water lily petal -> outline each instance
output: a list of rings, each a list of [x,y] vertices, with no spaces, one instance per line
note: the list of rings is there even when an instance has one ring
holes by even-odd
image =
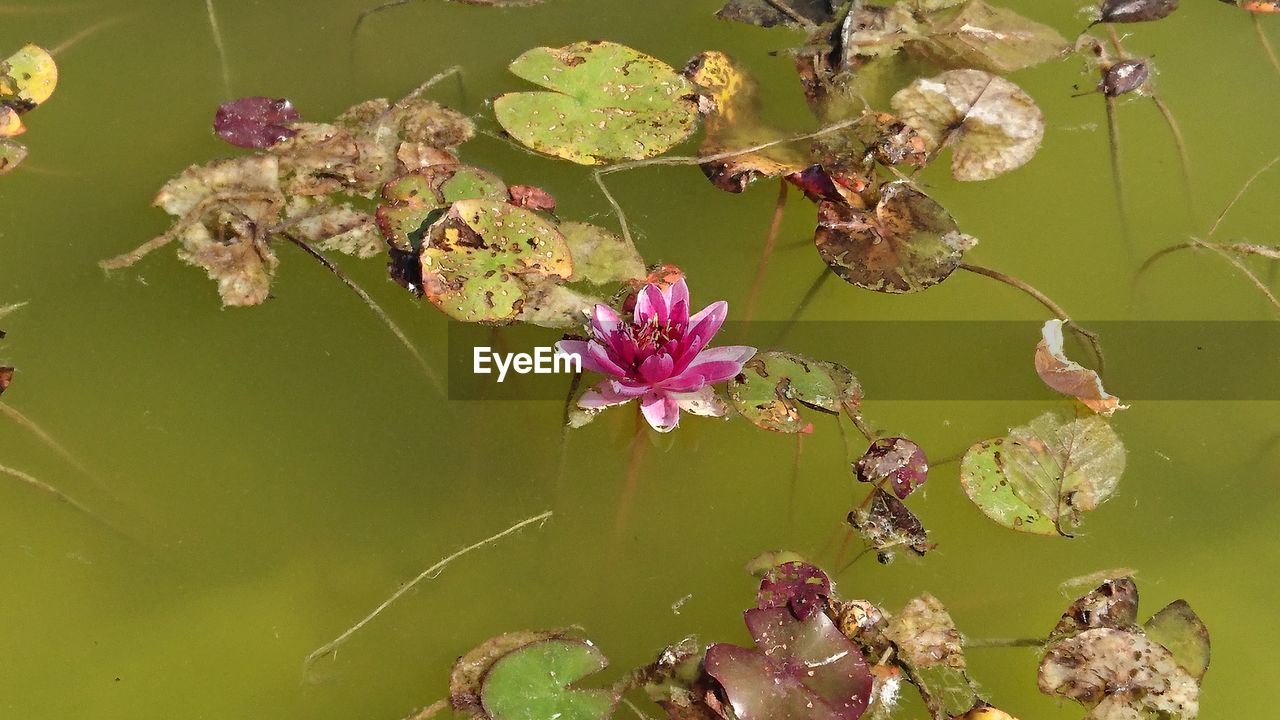
[[[686,335],[696,335],[701,339],[702,347],[705,347],[720,329],[728,314],[728,303],[724,301],[718,301],[708,306],[694,315],[689,320]]]
[[[608,305],[597,304],[594,309],[592,320],[592,330],[598,340],[604,341],[620,327],[621,320],[616,311]]]
[[[704,386],[699,391],[684,393],[674,393],[680,409],[685,412],[701,416],[722,417],[726,415],[728,411],[726,404],[716,393],[712,387]]]
[[[625,372],[610,360],[597,343],[579,340],[562,340],[556,343],[556,349],[559,353],[576,356],[580,358],[582,370],[617,377],[625,376]]]
[[[587,410],[596,410],[623,404],[635,399],[638,395],[618,392],[617,387],[611,382],[602,382],[582,394],[577,403],[579,408]]]
[[[702,351],[676,378],[681,381],[688,381],[694,376],[700,377],[708,385],[716,384],[728,380],[741,372],[744,364],[755,355],[757,349],[747,346],[721,346]]]
[[[669,320],[672,325],[685,326],[689,323],[689,311],[690,299],[688,287],[685,281],[682,277],[665,292],[670,310]]]
[[[642,413],[651,426],[659,432],[670,432],[678,426],[679,421],[680,409],[677,399],[672,395],[658,391],[652,391],[645,394],[641,402]]]
[[[643,325],[655,319],[660,323],[666,323],[669,316],[669,309],[667,303],[667,299],[661,289],[657,285],[648,284],[638,294],[633,316],[635,324]]]
[[[674,367],[674,362],[670,356],[656,354],[648,357],[639,365],[638,372],[641,380],[651,385],[656,385],[670,378]]]

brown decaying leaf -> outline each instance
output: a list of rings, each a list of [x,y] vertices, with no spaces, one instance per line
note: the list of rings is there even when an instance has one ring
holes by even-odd
[[[980,70],[965,69],[947,71],[935,77],[918,79],[893,97],[891,103],[896,113],[922,136],[933,152],[949,146],[953,149],[952,173],[956,180],[975,181],[991,179],[1020,167],[1031,159],[1040,147],[1045,128],[1043,115],[1032,99],[1016,85],[1003,78]]]
[[[870,502],[864,507],[857,508],[849,513],[847,521],[872,547],[879,551],[891,550],[898,547],[904,547],[916,554],[922,556],[934,547],[928,540],[927,532],[922,522],[898,498],[878,487],[873,490]]]
[[[928,17],[920,33],[923,37],[907,43],[907,50],[943,68],[952,69],[970,68],[1003,75],[1065,56],[1069,43],[1053,28],[1030,20],[1009,9],[990,5],[982,0],[970,0],[956,11],[936,13]]]
[[[15,369],[12,367],[4,366],[6,367],[0,367],[0,395],[7,391],[11,384]]]
[[[1137,586],[1132,577],[1124,576],[1107,580],[1075,601],[1063,615],[1049,637],[1072,636],[1089,629],[1106,628],[1125,630],[1132,628],[1136,622],[1139,598]]]
[[[1042,692],[1072,699],[1092,708],[1088,720],[1116,720],[1147,717],[1153,713],[1172,720],[1191,720],[1198,715],[1200,689],[1198,681],[1178,664],[1169,650],[1140,634],[1107,628],[1096,628],[1058,642],[1049,648],[1040,664],[1038,682]]]
[[[1120,400],[1106,392],[1097,373],[1069,359],[1065,354],[1064,348],[1063,321],[1055,319],[1046,322],[1042,329],[1042,338],[1036,348],[1034,364],[1037,374],[1045,384],[1056,391],[1075,398],[1095,412],[1107,416],[1128,406],[1120,405]]]
[[[922,291],[945,280],[960,265],[962,253],[976,244],[976,240],[960,232],[954,219],[939,204],[906,183],[894,182],[882,187],[879,201],[874,210],[863,211],[843,203],[825,201],[819,205],[819,225],[815,233],[815,244],[819,253],[834,273],[850,283],[862,288],[885,293],[908,293]]]
[[[1153,21],[1165,18],[1177,9],[1179,5],[1179,0],[1104,0],[1101,8],[1100,23],[1128,23]]]
[[[290,200],[286,210],[291,233],[321,251],[336,251],[363,259],[381,255],[386,247],[374,219],[370,214],[357,210],[349,203],[330,204],[322,200],[318,202],[303,196],[296,196]]]
[[[834,13],[832,5],[828,0],[729,0],[715,15],[720,19],[737,21],[766,28],[782,25],[793,27],[808,27],[831,20]]]
[[[1128,93],[1143,90],[1150,76],[1150,70],[1147,60],[1139,58],[1132,58],[1121,61],[1109,66],[1103,72],[1099,88],[1107,97],[1116,97]]]

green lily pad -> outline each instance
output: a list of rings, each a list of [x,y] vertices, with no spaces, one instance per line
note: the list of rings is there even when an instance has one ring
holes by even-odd
[[[484,678],[481,693],[482,706],[491,720],[603,720],[612,714],[616,699],[610,691],[577,689],[572,684],[607,667],[607,660],[595,646],[586,641],[569,639],[552,639],[527,645],[507,654],[495,663]]]
[[[1158,612],[1143,625],[1147,637],[1165,647],[1173,656],[1177,664],[1198,681],[1202,680],[1210,664],[1211,652],[1208,628],[1185,600],[1176,600]]]
[[[382,195],[387,202],[379,205],[376,214],[378,225],[387,241],[401,250],[409,250],[420,247],[423,236],[430,224],[438,218],[441,210],[460,200],[473,199],[505,200],[508,196],[508,188],[499,177],[483,169],[462,165],[441,165],[415,170],[389,182],[383,187]]]
[[[602,164],[627,159],[642,159],[660,154],[690,136],[696,119],[696,107],[690,82],[665,63],[628,47],[610,42],[578,42],[558,49],[542,47],[529,50],[510,64],[511,73],[543,87],[548,91],[507,93],[493,101],[496,119],[513,138],[536,151],[586,165]]]
[[[800,355],[781,351],[758,352],[744,367],[742,373],[730,382],[728,389],[730,401],[741,415],[760,428],[783,433],[812,433],[813,425],[801,416],[800,406],[834,415],[844,411],[855,414],[862,397],[862,389],[856,378],[849,369],[839,364],[813,360]]]
[[[564,280],[571,276],[573,265],[567,244],[556,227],[532,211],[495,200],[470,199],[457,202],[427,230],[428,241],[422,248],[420,258],[424,295],[449,316],[464,322],[503,323],[513,320],[521,313],[529,290],[549,280]]]
[[[28,44],[0,63],[0,102],[12,107],[20,113],[29,111],[47,100],[53,94],[58,78],[58,68],[53,58],[45,49],[33,44]]]
[[[819,224],[815,232],[815,244],[819,254],[835,274],[855,286],[879,292],[901,294],[923,291],[945,280],[960,264],[963,252],[977,243],[975,239],[960,232],[956,221],[941,205],[903,181],[885,184],[875,208],[863,210],[842,202],[824,201],[819,205]]]
[[[26,146],[19,142],[4,138],[0,138],[0,176],[15,169],[26,157],[28,152]]]
[[[961,464],[960,479],[966,494],[989,518],[1009,528],[1034,534],[1072,536],[1084,513],[1094,510],[1114,492],[1125,465],[1125,449],[1115,432],[1101,417],[1096,416],[1064,422],[1050,412],[1023,427],[1012,429],[1008,437],[978,442],[966,452]]]
[[[573,275],[568,279],[573,282],[584,281],[597,285],[645,278],[646,270],[643,260],[632,243],[598,226],[587,223],[569,221],[560,224],[559,229],[569,246],[573,260]]]

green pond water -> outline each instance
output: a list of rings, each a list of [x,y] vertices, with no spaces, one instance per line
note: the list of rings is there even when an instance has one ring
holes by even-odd
[[[610,659],[609,680],[684,636],[747,643],[741,616],[755,590],[741,566],[764,549],[793,548],[832,566],[831,540],[857,497],[834,422],[804,440],[791,513],[795,439],[697,417],[643,455],[633,493],[623,502],[634,414],[617,409],[574,434],[561,462],[560,402],[447,402],[383,325],[324,269],[285,246],[272,300],[259,308],[222,310],[211,282],[166,251],[108,277],[95,264],[164,231],[169,221],[149,200],[182,167],[236,153],[209,132],[214,107],[228,98],[200,0],[0,0],[0,55],[30,40],[51,48],[97,22],[111,23],[59,55],[62,78],[53,100],[27,117],[29,160],[0,181],[0,303],[30,303],[5,320],[0,356],[20,371],[4,401],[39,423],[89,470],[82,473],[6,419],[0,426],[0,464],[24,470],[81,499],[122,535],[17,482],[0,482],[0,716],[8,718],[399,718],[445,695],[453,659],[488,637],[510,630],[581,624]],[[870,598],[893,610],[924,590],[939,596],[970,638],[1031,637],[1047,632],[1069,601],[1060,582],[1115,566],[1137,570],[1145,615],[1185,597],[1211,627],[1214,659],[1202,695],[1202,719],[1270,718],[1275,712],[1280,489],[1280,404],[1268,401],[1140,400],[1113,420],[1130,453],[1120,490],[1072,540],[1021,535],[992,524],[962,495],[955,463],[939,465],[913,504],[939,549],[883,567],[867,559],[836,578],[844,596]],[[922,180],[981,244],[967,258],[1027,279],[1082,320],[1272,320],[1263,296],[1217,257],[1187,252],[1161,261],[1134,291],[1130,280],[1141,257],[1204,229],[1250,174],[1276,154],[1280,87],[1246,14],[1210,0],[1191,0],[1169,20],[1131,28],[1130,49],[1158,58],[1157,88],[1182,123],[1195,173],[1195,202],[1187,202],[1169,132],[1149,100],[1122,101],[1119,110],[1136,259],[1126,251],[1111,181],[1102,98],[1070,96],[1095,82],[1075,59],[1014,74],[1047,114],[1045,146],[1027,167],[988,183],[957,184],[939,163]],[[423,0],[371,18],[353,51],[348,37],[362,0],[219,0],[233,95],[289,96],[308,120],[325,120],[366,97],[398,97],[447,65],[463,66],[463,84],[443,83],[432,97],[473,115],[490,116],[484,100],[523,85],[504,66],[527,48],[602,37],[642,49],[677,67],[703,49],[726,50],[760,79],[774,120],[797,129],[813,127],[789,61],[769,55],[803,38],[715,20],[716,0],[550,0],[540,7],[502,10]],[[642,168],[610,179],[647,259],[680,263],[700,304],[722,298],[742,308],[772,211],[776,186],[762,182],[740,197],[714,190],[695,168]],[[909,298],[873,294],[833,280],[819,290],[806,320],[1046,320],[1045,310],[1013,289],[961,272],[939,287]],[[878,425],[912,437],[938,460],[1068,402],[1057,398],[1006,401],[884,400],[869,385],[866,412]],[[565,218],[614,222],[587,171],[480,136],[462,149],[467,161],[552,191]],[[1083,709],[1039,694],[1034,649],[970,649],[970,665],[986,696],[1022,720],[1081,718]],[[811,247],[813,207],[794,193],[759,305],[759,319],[785,320],[823,265]],[[446,320],[386,280],[383,261],[341,260],[435,365],[445,367]],[[467,556],[416,589],[304,675],[303,660],[440,557],[546,509],[552,519]],[[1264,177],[1223,226],[1221,237],[1273,242],[1280,174]],[[1003,2],[1071,36],[1086,24],[1076,1]],[[981,360],[948,353],[943,333],[934,357],[903,358],[904,373]],[[1029,362],[1035,337],[989,351]],[[842,337],[841,344],[882,353],[874,337]],[[1206,375],[1239,372],[1227,362]]]

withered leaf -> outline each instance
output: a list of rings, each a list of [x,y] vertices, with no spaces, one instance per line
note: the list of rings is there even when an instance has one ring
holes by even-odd
[[[555,282],[546,282],[526,289],[524,302],[517,320],[542,327],[567,329],[582,327],[587,321],[595,305],[605,303],[604,298],[585,294]]]
[[[900,438],[881,438],[874,441],[863,455],[852,464],[855,476],[859,482],[874,483],[887,479],[894,494],[900,499],[904,499],[926,482],[929,469],[928,460],[923,450],[910,439]]]
[[[0,396],[10,387],[16,368],[5,366],[0,368]]]
[[[1150,70],[1147,60],[1139,58],[1133,58],[1117,62],[1104,70],[1099,88],[1107,97],[1116,97],[1128,93],[1143,90],[1150,76]]]
[[[844,203],[825,201],[819,205],[819,224],[815,234],[815,244],[820,255],[835,274],[855,286],[879,292],[899,294],[922,291],[945,280],[960,265],[962,253],[977,242],[960,232],[956,221],[941,205],[904,182],[892,182],[882,187],[879,201],[874,210],[860,210]]]
[[[869,503],[850,512],[847,518],[850,525],[866,540],[869,545],[879,551],[888,551],[903,546],[921,557],[934,547],[929,541],[924,525],[898,498],[880,488],[874,488]]]
[[[981,702],[966,672],[966,662],[963,652],[963,640],[948,612],[939,600],[927,593],[908,603],[901,612],[890,620],[885,636],[898,648],[898,660],[905,665],[934,717],[951,718],[965,714]]]
[[[947,146],[953,148],[952,173],[957,180],[974,181],[991,179],[1020,167],[1031,159],[1040,147],[1044,132],[1044,119],[1040,110],[1029,96],[1017,86],[1001,77],[979,70],[949,70],[933,78],[917,80],[894,96],[891,103],[896,113],[922,136],[933,152]]]
[[[296,132],[287,126],[300,118],[297,110],[288,99],[275,99],[259,96],[236,99],[223,104],[216,111],[213,126],[217,135],[225,141],[235,146],[245,148],[266,148],[293,136]]]
[[[1075,635],[1088,629],[1105,628],[1127,630],[1133,627],[1136,622],[1139,597],[1137,587],[1132,577],[1125,576],[1106,580],[1100,585],[1076,600],[1062,616],[1050,635],[1055,638]]]
[[[25,159],[28,153],[26,146],[16,141],[6,138],[0,138],[0,175],[10,172],[19,166]]]
[[[1077,363],[1066,356],[1064,348],[1063,320],[1053,319],[1046,322],[1042,329],[1042,338],[1036,348],[1034,361],[1036,372],[1045,384],[1056,391],[1075,398],[1095,412],[1107,416],[1128,406],[1120,405],[1120,400],[1105,391],[1101,379],[1096,372]]]
[[[1197,680],[1179,665],[1168,649],[1140,634],[1107,628],[1097,628],[1055,643],[1047,651],[1040,665],[1038,683],[1042,692],[1075,700],[1093,709],[1089,716],[1090,720],[1113,720],[1140,717],[1152,712],[1174,720],[1191,720],[1198,715],[1200,689]]]
[[[928,16],[920,38],[911,40],[907,45],[908,50],[943,68],[952,69],[969,68],[999,74],[1009,73],[1062,57],[1069,49],[1069,43],[1053,28],[1030,20],[1009,9],[990,5],[983,0],[969,0],[956,11],[938,13]]]
[[[737,21],[766,28],[782,25],[790,27],[803,27],[804,23],[820,24],[830,21],[834,14],[833,4],[828,0],[729,0],[715,15],[721,19]]]
[[[1178,664],[1198,681],[1203,679],[1210,664],[1211,652],[1209,633],[1204,623],[1185,600],[1175,600],[1150,618],[1143,626],[1146,636],[1168,649]]]
[[[646,273],[644,262],[633,243],[596,225],[580,222],[571,221],[560,223],[559,229],[568,245],[573,261],[573,273],[568,281],[575,282],[583,281],[596,285],[630,281],[644,278]]]
[[[287,231],[320,251],[334,251],[360,258],[369,258],[382,254],[386,247],[373,216],[355,209],[350,203],[331,204],[322,200],[318,202],[303,196],[296,196],[289,201],[287,208],[290,227]]]
[[[1128,23],[1154,21],[1165,18],[1177,9],[1179,5],[1179,0],[1104,0],[1101,8],[1100,23]]]

